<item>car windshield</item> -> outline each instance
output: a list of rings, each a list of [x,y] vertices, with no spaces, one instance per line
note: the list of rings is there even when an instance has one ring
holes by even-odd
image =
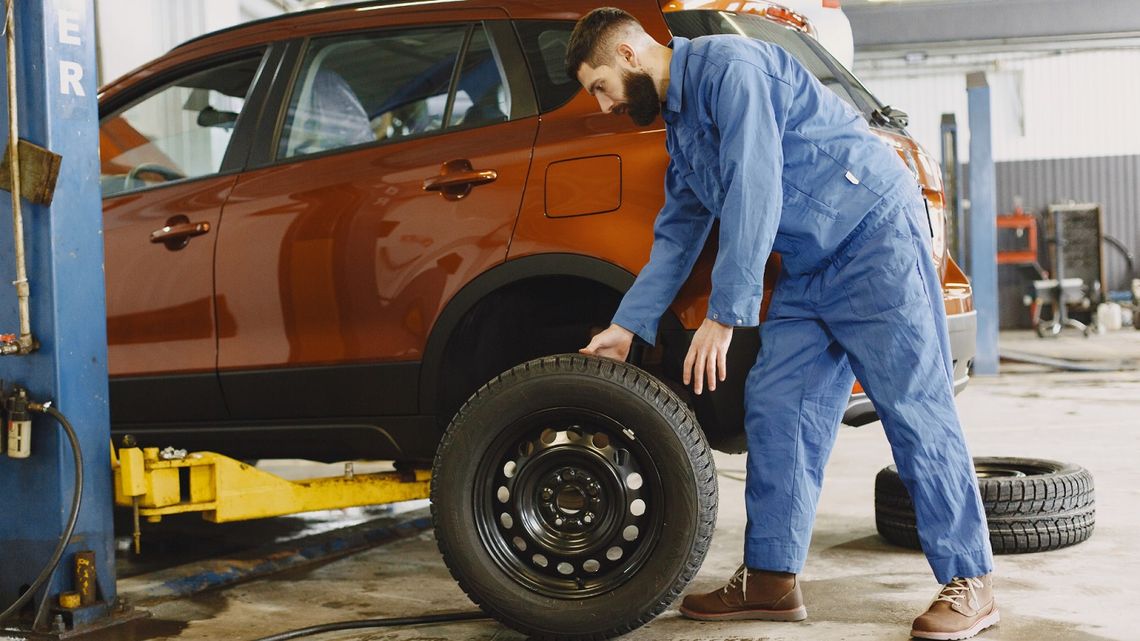
[[[795,29],[783,26],[762,16],[723,11],[703,10],[690,10],[666,13],[665,17],[668,25],[674,35],[689,38],[709,35],[726,34],[742,35],[779,45],[793,55],[826,86],[869,119],[874,111],[882,107],[878,100],[845,68],[836,60],[812,37]]]

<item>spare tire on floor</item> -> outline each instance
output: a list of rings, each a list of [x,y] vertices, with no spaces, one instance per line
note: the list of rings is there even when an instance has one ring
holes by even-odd
[[[1091,536],[1095,521],[1095,500],[1093,479],[1089,471],[1077,465],[1046,460],[996,457],[976,457],[974,461],[994,554],[1006,554],[1048,551],[1080,543]],[[892,544],[921,550],[911,499],[894,465],[882,469],[876,477],[875,492],[876,525],[879,533]]]
[[[717,483],[714,462],[703,434],[690,409],[661,382],[633,365],[575,354],[536,359],[498,376],[473,395],[455,417],[438,448],[432,478],[432,515],[439,547],[449,571],[472,600],[497,620],[536,639],[602,639],[623,634],[643,625],[670,606],[697,572],[708,550],[716,517]]]

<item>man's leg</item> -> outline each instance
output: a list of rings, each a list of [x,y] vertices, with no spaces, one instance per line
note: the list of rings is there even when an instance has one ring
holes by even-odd
[[[860,246],[827,270],[825,288],[836,294],[821,311],[826,323],[848,354],[852,367],[878,411],[902,479],[914,502],[920,542],[939,583],[947,584],[955,577],[977,577],[992,571],[992,558],[985,519],[971,459],[965,443],[953,399],[952,365],[940,284],[925,242],[912,212],[903,212],[894,223],[886,224],[862,239]]]
[[[748,457],[745,497],[748,519],[745,541],[745,564],[725,587],[709,593],[687,595],[680,608],[683,615],[701,620],[754,619],[793,621],[807,617],[795,574],[803,569],[825,466],[854,380],[844,352],[813,313],[807,296],[810,277],[790,278],[785,274],[761,331],[762,351],[746,382],[746,422]]]
[[[806,558],[824,471],[854,380],[844,352],[819,320],[808,318],[771,318],[761,326],[762,351],[746,383],[746,430],[748,450],[745,501],[748,518],[745,539],[745,563],[749,568],[794,573],[801,572]]]

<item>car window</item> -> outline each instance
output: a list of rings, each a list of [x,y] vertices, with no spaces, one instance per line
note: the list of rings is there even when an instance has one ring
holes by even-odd
[[[507,120],[511,110],[511,100],[502,66],[482,25],[457,25],[444,27],[407,29],[317,39],[310,43],[294,87],[278,150],[280,159],[375,142],[406,139],[450,128],[478,126]],[[454,92],[452,88],[457,63],[461,65]]]
[[[810,36],[799,31],[773,22],[761,16],[709,10],[692,10],[666,13],[665,18],[670,29],[674,35],[690,38],[719,34],[737,34],[779,45],[794,56],[827,87],[866,117],[870,116],[871,111],[879,107],[879,103],[850,73]]]
[[[505,74],[501,60],[497,56],[484,29],[480,26],[473,34],[464,56],[448,126],[477,126],[506,121],[511,111],[510,97],[503,79]]]
[[[539,101],[540,111],[546,113],[563,105],[573,98],[580,88],[577,80],[568,76],[565,69],[565,58],[569,37],[575,25],[574,21],[517,21],[515,25],[529,66]]]
[[[188,75],[153,92],[138,102],[103,119],[100,126],[101,184],[104,197],[168,182],[214,174],[219,171],[261,59],[257,56],[223,64],[213,68]]]

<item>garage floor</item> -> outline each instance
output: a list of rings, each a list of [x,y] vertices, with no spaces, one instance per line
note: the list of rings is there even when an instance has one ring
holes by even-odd
[[[1051,553],[997,557],[997,590],[1004,621],[980,639],[1080,641],[1136,639],[1135,598],[1140,592],[1140,510],[1140,471],[1137,464],[1140,440],[1140,332],[1124,331],[1087,339],[1074,334],[1045,342],[1026,334],[1003,334],[1002,345],[1065,357],[1123,359],[1131,370],[1108,373],[1064,373],[1026,365],[1007,365],[999,378],[975,379],[958,401],[974,455],[1052,458],[1076,462],[1090,468],[1097,482],[1098,520],[1093,538],[1080,545]],[[802,577],[810,617],[803,623],[698,623],[684,620],[673,610],[625,638],[639,640],[906,640],[911,618],[924,608],[937,588],[921,553],[890,547],[876,535],[873,518],[873,479],[878,470],[892,461],[878,423],[857,429],[843,428],[831,460],[807,568]],[[430,532],[422,528],[360,554],[307,569],[294,571],[189,598],[144,606],[154,617],[111,638],[250,639],[288,629],[333,621],[467,609],[470,605],[443,567]],[[745,518],[741,500],[743,455],[719,457],[721,504],[713,549],[691,589],[705,590],[720,585],[738,567]],[[327,635],[319,638],[399,641],[521,639],[520,635],[488,621],[411,629],[359,631]],[[404,520],[427,514],[422,506],[389,519]],[[123,581],[121,591],[128,594],[142,584],[138,578]]]

